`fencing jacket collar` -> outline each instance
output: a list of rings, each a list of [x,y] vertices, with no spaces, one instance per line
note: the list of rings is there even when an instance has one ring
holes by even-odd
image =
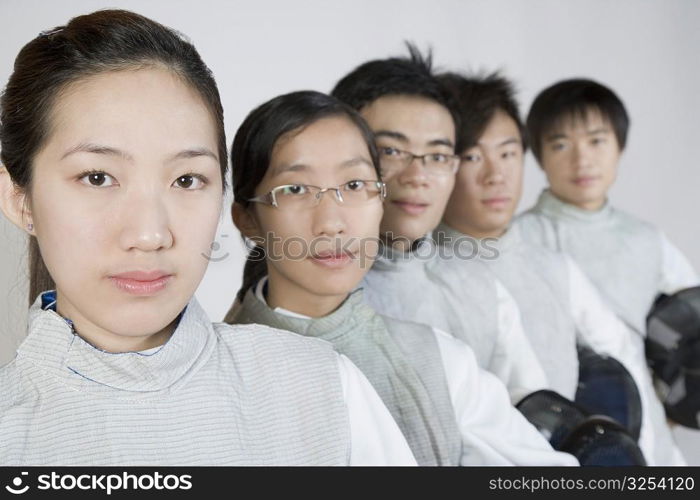
[[[541,194],[534,208],[549,216],[562,217],[571,220],[583,222],[593,222],[607,220],[612,214],[613,210],[608,200],[607,200],[602,208],[592,211],[582,209],[576,206],[561,200],[551,193],[550,189],[545,189]]]
[[[96,383],[96,390],[119,390],[146,393],[165,389],[173,385],[191,370],[194,365],[214,347],[216,334],[210,321],[194,297],[182,314],[178,325],[166,343],[157,348],[141,352],[110,353],[95,347],[79,336],[74,330],[70,321],[60,316],[55,310],[55,292],[46,292],[39,296],[30,309],[28,321],[28,336],[18,349],[17,355],[24,357],[46,370],[67,378],[72,373]]]

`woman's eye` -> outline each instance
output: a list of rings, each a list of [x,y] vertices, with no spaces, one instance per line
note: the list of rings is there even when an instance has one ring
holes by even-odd
[[[345,186],[346,190],[355,191],[360,191],[364,189],[366,185],[367,184],[363,181],[359,180],[352,180],[345,184]]]
[[[281,190],[281,194],[286,195],[301,195],[306,194],[308,188],[304,185],[290,185],[285,187]]]
[[[173,184],[177,187],[182,189],[191,190],[195,190],[200,189],[206,185],[205,179],[200,176],[192,174],[187,174],[177,178]]]
[[[480,161],[481,159],[480,155],[476,154],[467,154],[462,157],[462,160],[471,163],[475,163]]]
[[[104,172],[98,171],[93,172],[89,172],[84,174],[79,178],[80,182],[86,185],[93,187],[109,187],[113,186],[117,184],[115,179],[110,175]]]
[[[601,144],[605,142],[605,139],[600,137],[596,138],[594,138],[590,141],[593,145],[597,145]]]

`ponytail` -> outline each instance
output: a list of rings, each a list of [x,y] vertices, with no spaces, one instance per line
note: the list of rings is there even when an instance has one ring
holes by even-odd
[[[267,266],[265,252],[262,246],[256,245],[248,254],[244,267],[243,273],[242,284],[237,294],[237,301],[242,302],[247,291],[256,285],[261,279],[267,275]]]

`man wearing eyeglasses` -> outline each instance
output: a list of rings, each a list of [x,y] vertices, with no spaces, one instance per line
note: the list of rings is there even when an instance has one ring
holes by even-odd
[[[439,263],[438,249],[427,237],[439,224],[454,185],[459,159],[455,154],[455,118],[447,95],[432,73],[430,59],[425,59],[415,48],[410,47],[411,57],[371,61],[362,65],[340,80],[332,94],[359,111],[374,133],[381,161],[382,179],[388,187],[381,227],[383,242],[382,254],[364,281],[365,295],[372,306],[383,314],[424,323],[445,331],[466,342],[474,351],[480,366],[496,374],[507,387],[514,404],[526,395],[547,387],[545,376],[522,330],[517,304],[505,289],[477,261],[473,262],[469,286],[435,271]]]

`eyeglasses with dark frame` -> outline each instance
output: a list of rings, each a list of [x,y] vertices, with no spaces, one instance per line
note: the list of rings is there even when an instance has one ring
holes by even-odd
[[[336,201],[342,205],[357,206],[368,202],[379,196],[382,202],[386,197],[386,186],[384,182],[373,180],[364,180],[354,179],[338,186],[322,188],[318,186],[303,184],[295,184],[281,185],[274,188],[266,194],[251,198],[247,201],[266,204],[282,210],[311,208],[318,205],[323,195],[329,191],[334,191]]]
[[[379,146],[378,149],[382,170],[387,173],[394,173],[406,168],[416,159],[420,159],[427,173],[434,175],[448,175],[456,173],[460,164],[460,158],[458,155],[441,153],[427,153],[422,155],[418,155],[411,152],[392,147],[385,147]]]

